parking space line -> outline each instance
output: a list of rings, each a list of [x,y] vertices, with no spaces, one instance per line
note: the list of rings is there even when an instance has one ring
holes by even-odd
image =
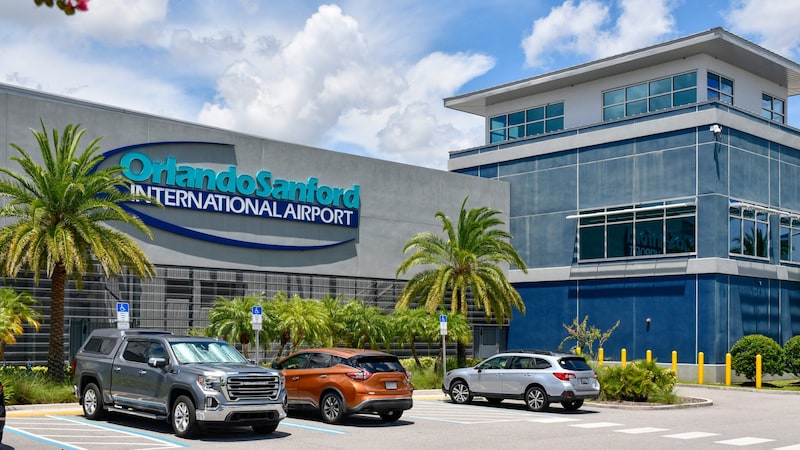
[[[688,432],[684,433],[681,433],[669,435],[664,435],[663,437],[686,440],[691,439],[695,439],[714,436],[718,436],[718,433],[698,432]]]
[[[715,443],[719,444],[737,446],[744,446],[760,444],[774,441],[774,439],[761,438],[751,437],[741,437],[743,438],[729,439],[730,440],[716,441]]]
[[[285,426],[303,429],[322,432],[333,434],[344,435],[349,433],[345,431],[328,428],[316,426],[309,425],[284,420],[280,422],[280,426]]]
[[[34,441],[56,446],[63,450],[87,450],[81,447],[76,447],[67,444],[63,442],[58,441],[41,436],[29,433],[23,430],[15,428],[16,427],[6,425],[5,430]]]
[[[160,443],[168,444],[170,447],[165,446],[162,448],[186,447],[190,447],[187,444],[166,438],[158,437],[144,433],[121,428],[111,425],[93,422],[83,419],[60,416],[48,416],[56,419],[79,424],[107,430],[112,430],[117,432],[131,435],[136,437],[143,438]]]

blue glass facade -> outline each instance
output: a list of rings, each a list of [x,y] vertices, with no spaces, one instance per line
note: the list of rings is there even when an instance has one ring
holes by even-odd
[[[800,216],[800,151],[727,126],[718,135],[705,125],[457,170],[473,175],[510,182],[509,224],[515,246],[534,275],[538,269],[561,269],[561,280],[521,283],[516,286],[526,303],[527,315],[514,315],[509,328],[508,348],[555,348],[566,335],[563,325],[588,315],[590,323],[605,331],[619,319],[620,324],[604,347],[607,356],[618,360],[621,348],[626,348],[629,359],[644,358],[648,349],[658,361],[670,362],[672,351],[677,351],[681,363],[695,363],[698,351],[704,353],[707,364],[722,364],[731,346],[744,335],[758,333],[772,337],[781,344],[800,332],[800,284],[783,274],[779,267],[793,267],[794,262],[781,260],[781,217]],[[696,216],[686,222],[696,235],[696,245],[680,255],[637,254],[591,261],[581,259],[579,226],[583,217],[605,217],[616,208],[623,214],[644,206],[679,201],[687,202]],[[756,205],[750,214],[762,219],[764,254],[734,253],[731,235],[731,204]],[[735,110],[763,131],[773,127],[797,137],[797,129],[768,123],[757,115]],[[711,102],[701,107],[733,111],[723,103]],[[496,157],[505,149],[490,147]],[[724,264],[737,269],[717,270]],[[669,266],[682,268],[671,274]],[[623,121],[612,126],[630,126]],[[691,112],[697,105],[683,111]]]

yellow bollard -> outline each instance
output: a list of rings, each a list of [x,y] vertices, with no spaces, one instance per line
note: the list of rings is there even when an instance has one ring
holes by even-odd
[[[726,360],[725,367],[725,385],[730,387],[731,383],[731,371],[732,367],[731,358],[731,354],[727,352],[725,362]]]
[[[672,370],[677,376],[677,366],[678,362],[677,355],[677,351],[672,351]]]
[[[756,381],[755,381],[757,390],[758,389],[760,389],[762,385],[762,355],[758,354],[757,356],[756,354]]]
[[[626,361],[627,353],[625,348],[624,347],[621,351],[621,367],[625,367],[626,365]]]
[[[581,349],[580,347],[576,347],[575,352],[576,355],[581,355]]]
[[[648,363],[652,362],[652,352],[651,350],[647,350],[646,353],[646,360]]]
[[[598,351],[598,366],[601,367],[603,366],[604,358],[604,350],[601,346]]]
[[[699,351],[698,356],[698,384],[702,385],[704,382],[704,353]]]

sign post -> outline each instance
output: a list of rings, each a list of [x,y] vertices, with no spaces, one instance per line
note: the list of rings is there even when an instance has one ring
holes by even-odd
[[[262,329],[262,319],[263,319],[261,306],[252,306],[252,317],[251,321],[252,325],[252,329],[256,332],[255,335],[255,345],[256,349],[255,356],[255,362],[258,366],[260,357],[259,352],[259,333]]]
[[[117,329],[129,329],[130,325],[130,312],[129,303],[119,302],[116,303],[117,325]]]
[[[440,318],[440,333],[442,337],[442,350],[443,362],[442,360],[443,366],[443,383],[446,376],[447,371],[446,362],[446,346],[447,324],[447,315],[441,313]]]

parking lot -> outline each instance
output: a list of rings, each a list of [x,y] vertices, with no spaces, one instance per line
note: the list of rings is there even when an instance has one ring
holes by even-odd
[[[714,405],[699,408],[647,409],[643,410],[615,409],[589,404],[577,411],[565,411],[555,404],[547,412],[537,413],[526,411],[521,402],[507,401],[493,407],[479,400],[470,405],[454,405],[434,391],[417,396],[414,407],[395,423],[385,423],[375,416],[353,416],[343,425],[327,425],[314,413],[294,413],[281,424],[276,432],[266,436],[256,435],[247,427],[215,430],[196,440],[176,439],[167,424],[117,415],[109,421],[87,421],[76,411],[30,413],[22,416],[13,411],[8,419],[4,440],[5,448],[24,449],[165,449],[169,448],[220,449],[251,448],[256,445],[277,449],[290,448],[332,448],[339,449],[373,447],[384,449],[405,448],[483,448],[500,445],[504,448],[561,447],[592,445],[603,448],[723,448],[728,447],[800,449],[800,435],[793,418],[800,395],[750,391],[681,387],[679,391],[685,395],[711,398]]]

